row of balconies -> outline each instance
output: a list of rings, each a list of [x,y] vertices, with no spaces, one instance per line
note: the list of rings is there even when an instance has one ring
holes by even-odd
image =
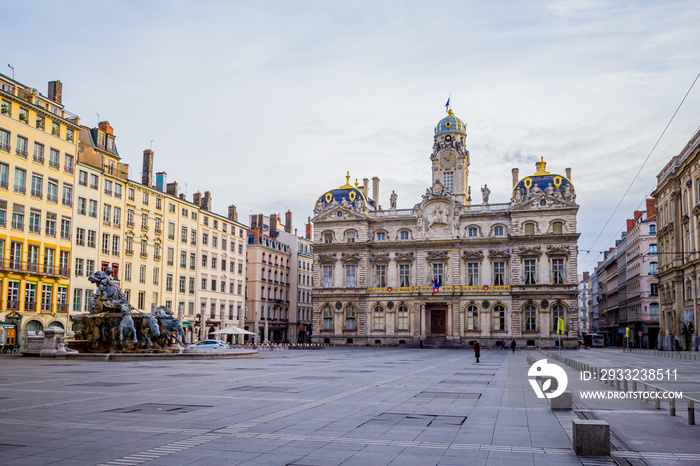
[[[13,310],[18,311],[22,309],[26,312],[34,312],[39,311],[43,313],[51,313],[55,312],[64,313],[68,312],[68,303],[59,303],[55,304],[51,303],[47,304],[32,301],[8,300],[3,302],[5,310]]]
[[[68,278],[70,275],[70,268],[42,264],[34,262],[19,261],[9,258],[0,259],[0,269],[19,272],[42,275],[49,275]]]

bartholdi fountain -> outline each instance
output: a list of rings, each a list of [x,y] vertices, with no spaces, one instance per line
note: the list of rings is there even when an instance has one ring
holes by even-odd
[[[172,352],[179,353],[185,345],[185,334],[179,321],[170,310],[164,307],[159,307],[151,314],[141,312],[132,307],[119,286],[115,284],[112,275],[112,268],[103,271],[97,271],[89,277],[90,282],[97,284],[97,291],[93,296],[89,306],[89,313],[74,318],[77,324],[76,343],[82,340],[82,347],[89,353],[157,353]]]

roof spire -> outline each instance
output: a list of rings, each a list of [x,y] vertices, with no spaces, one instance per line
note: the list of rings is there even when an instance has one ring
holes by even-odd
[[[350,177],[349,171],[347,171],[346,176],[346,181],[345,185],[339,187],[342,189],[351,189],[354,187],[349,183]]]
[[[550,173],[546,171],[546,163],[542,155],[540,162],[536,162],[536,166],[537,170],[535,174],[536,175],[546,175],[550,174]]]

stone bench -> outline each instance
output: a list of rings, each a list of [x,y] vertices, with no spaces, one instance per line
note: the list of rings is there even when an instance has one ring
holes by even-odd
[[[591,456],[610,456],[610,428],[607,422],[600,420],[586,420],[572,419],[573,441],[573,450],[576,455]]]

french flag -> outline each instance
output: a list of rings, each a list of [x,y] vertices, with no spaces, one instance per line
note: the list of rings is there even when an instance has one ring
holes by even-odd
[[[449,96],[447,101],[445,105],[446,111],[446,113],[448,113],[450,108],[450,100],[451,96]]]
[[[438,293],[439,291],[440,285],[440,281],[439,277],[432,281],[433,291],[433,293]]]

